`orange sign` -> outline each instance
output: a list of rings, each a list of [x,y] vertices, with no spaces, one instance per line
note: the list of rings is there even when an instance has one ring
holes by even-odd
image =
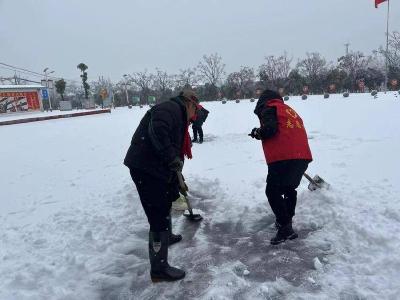
[[[106,89],[103,88],[102,90],[101,88],[100,95],[103,100],[107,97],[108,97],[108,93]]]

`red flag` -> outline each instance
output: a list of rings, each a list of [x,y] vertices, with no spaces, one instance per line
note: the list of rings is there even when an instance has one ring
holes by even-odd
[[[378,8],[378,5],[388,0],[375,0],[375,8]]]

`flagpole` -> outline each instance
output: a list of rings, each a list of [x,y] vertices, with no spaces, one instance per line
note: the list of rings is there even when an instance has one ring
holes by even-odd
[[[388,80],[388,59],[389,51],[388,53],[389,43],[389,25],[390,7],[390,0],[387,0],[388,4],[387,15],[387,21],[386,40],[386,52],[385,71],[385,85],[384,89],[385,93],[387,92]]]

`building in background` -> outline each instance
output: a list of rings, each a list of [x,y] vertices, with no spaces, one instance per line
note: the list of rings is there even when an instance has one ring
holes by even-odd
[[[44,86],[38,85],[0,85],[0,113],[5,113],[27,111],[43,110],[43,100],[48,100],[48,90]]]

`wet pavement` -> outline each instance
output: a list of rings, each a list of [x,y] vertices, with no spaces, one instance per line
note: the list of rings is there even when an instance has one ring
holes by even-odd
[[[194,191],[191,195],[193,206],[200,209],[205,218],[201,223],[192,223],[179,214],[174,213],[174,231],[183,233],[183,241],[170,248],[169,259],[170,264],[185,269],[187,273],[186,278],[180,282],[151,284],[149,273],[149,267],[147,249],[147,231],[141,231],[134,233],[138,236],[143,238],[143,243],[125,254],[134,257],[139,262],[123,270],[119,275],[117,271],[113,276],[131,276],[132,280],[129,286],[123,285],[103,286],[101,292],[103,300],[162,299],[193,299],[197,298],[212,299],[204,295],[212,289],[217,289],[220,282],[229,287],[229,299],[254,299],[254,290],[260,285],[267,282],[275,282],[279,279],[284,280],[291,286],[304,288],[309,292],[318,291],[319,287],[309,280],[311,272],[315,272],[314,260],[317,256],[321,262],[331,251],[329,244],[319,248],[309,247],[306,238],[314,232],[311,228],[298,230],[299,238],[276,246],[270,245],[269,240],[275,233],[275,229],[273,225],[275,220],[272,214],[254,218],[255,213],[247,210],[243,212],[237,220],[229,220],[213,221],[213,214],[216,201]],[[257,292],[256,297],[262,299],[285,299],[285,293],[277,289],[272,289],[266,293]],[[238,280],[245,280],[247,284],[237,284]]]

